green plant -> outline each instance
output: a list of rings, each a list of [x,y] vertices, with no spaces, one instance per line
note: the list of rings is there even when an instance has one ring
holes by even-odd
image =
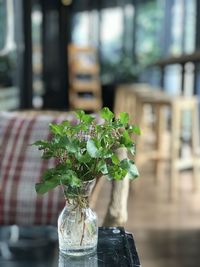
[[[42,194],[60,185],[66,185],[67,187],[66,196],[77,196],[81,187],[82,182],[94,179],[96,177],[104,175],[111,180],[122,180],[127,174],[130,179],[135,179],[138,175],[138,171],[133,160],[127,158],[122,160],[121,161],[117,155],[117,149],[124,147],[134,156],[135,154],[135,145],[132,139],[132,134],[140,134],[140,130],[137,126],[129,124],[129,118],[128,114],[124,112],[120,113],[119,118],[114,118],[114,114],[107,108],[103,108],[100,112],[100,118],[102,121],[99,125],[94,116],[86,114],[82,110],[74,112],[77,118],[77,124],[73,124],[69,121],[64,121],[59,124],[50,124],[49,127],[52,136],[50,140],[39,140],[34,143],[38,148],[38,149],[43,151],[42,158],[44,159],[57,158],[57,163],[54,168],[48,169],[44,172],[41,182],[36,184],[36,192]]]

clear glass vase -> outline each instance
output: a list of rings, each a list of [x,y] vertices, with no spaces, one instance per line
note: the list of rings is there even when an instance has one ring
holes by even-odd
[[[95,252],[96,250],[98,238],[98,231],[97,216],[95,212],[93,212],[89,206],[88,198],[90,194],[95,183],[95,179],[91,181],[83,182],[83,185],[80,190],[78,195],[75,197],[67,197],[66,205],[59,216],[58,221],[58,226],[59,248],[60,252],[67,255],[74,256],[81,256]]]

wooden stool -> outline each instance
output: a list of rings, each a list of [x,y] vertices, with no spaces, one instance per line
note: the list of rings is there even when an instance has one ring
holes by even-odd
[[[142,115],[141,105],[139,105],[139,101],[136,96],[133,90],[132,89],[133,85],[129,85],[125,84],[127,85],[121,85],[117,87],[115,93],[114,110],[115,116],[118,117],[119,113],[122,112],[127,112],[129,115],[129,119],[130,123],[136,124],[140,126],[140,119]],[[138,184],[134,182],[129,185],[131,185],[130,189],[135,192],[135,190],[137,191]],[[137,151],[139,145],[138,136],[134,135],[133,137],[134,141],[137,145]],[[137,165],[137,157],[133,160],[135,160]],[[128,156],[131,157],[131,155]]]
[[[154,160],[155,164],[155,182],[158,182],[161,173],[160,162],[170,162],[169,197],[173,198],[177,191],[178,175],[180,171],[189,168],[193,168],[193,190],[197,190],[200,186],[200,178],[198,178],[198,173],[200,170],[200,152],[198,151],[199,147],[199,126],[198,105],[198,101],[196,97],[176,97],[174,99],[161,90],[154,89],[147,85],[143,84],[134,84],[130,85],[122,85],[117,88],[116,92],[115,109],[115,113],[125,111],[129,113],[131,118],[133,117],[133,122],[136,123],[143,131],[143,121],[144,105],[150,105],[154,111],[155,119],[155,124],[154,133],[156,142],[155,143],[155,148],[148,151],[141,150],[141,139],[145,139],[143,132],[140,139],[140,137],[136,139],[137,150],[136,159],[136,163],[140,165],[150,160]],[[180,157],[181,144],[180,140],[182,132],[181,129],[181,123],[183,115],[185,111],[191,112],[192,123],[190,131],[191,133],[191,156],[186,158]],[[167,132],[167,128],[169,121],[169,116],[167,116],[165,111],[166,107],[169,110],[167,114],[171,113],[171,141],[169,145],[171,148],[168,154],[164,149],[166,146],[163,139],[163,135]]]
[[[129,85],[120,85],[116,91],[115,112],[116,114],[119,110],[128,112],[133,122],[137,124],[141,128],[142,132],[145,128],[144,117],[144,109],[148,104],[155,112],[155,125],[154,129],[155,139],[155,148],[144,152],[146,153],[141,152],[142,142],[140,142],[144,139],[136,135],[135,139],[137,147],[136,161],[140,164],[148,160],[154,160],[155,164],[155,182],[157,182],[159,176],[160,170],[159,172],[160,161],[166,160],[167,156],[163,152],[163,142],[162,137],[164,132],[166,131],[167,119],[164,113],[164,109],[171,106],[171,98],[165,93],[163,91],[151,88],[148,84],[131,84]]]
[[[178,175],[180,171],[185,169],[192,168],[193,170],[193,189],[194,191],[198,189],[199,185],[198,169],[200,168],[200,156],[198,153],[200,137],[199,134],[199,125],[198,104],[198,100],[195,96],[193,97],[179,97],[174,100],[172,104],[172,110],[171,133],[171,156],[170,160],[171,162],[170,167],[171,171],[170,180],[170,197],[173,198],[176,196],[177,192],[178,179]],[[191,117],[190,134],[191,152],[189,156],[185,157],[180,155],[183,147],[181,139],[183,132],[182,128],[182,124],[184,117],[184,112],[189,112]]]

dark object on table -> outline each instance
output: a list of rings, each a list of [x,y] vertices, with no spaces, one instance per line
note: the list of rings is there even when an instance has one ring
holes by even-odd
[[[0,228],[0,266],[5,267],[73,267],[139,267],[140,264],[133,237],[131,234],[125,232],[123,228],[99,228],[99,236],[97,252],[94,254],[82,257],[70,257],[63,255],[58,255],[57,238],[57,231],[56,227],[46,226],[20,227],[16,226],[5,226]]]
[[[140,266],[140,262],[138,256],[135,246],[134,240],[132,234],[125,232],[124,228],[108,228],[104,227],[106,228],[100,228],[99,230],[98,253],[98,266],[112,266],[127,267],[131,266],[136,267]]]

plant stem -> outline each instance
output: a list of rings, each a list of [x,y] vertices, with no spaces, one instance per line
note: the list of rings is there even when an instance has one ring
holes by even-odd
[[[84,240],[85,226],[85,215],[84,213],[83,220],[83,229],[80,243],[80,246],[82,246],[83,238]]]
[[[86,175],[92,171],[90,170],[89,170],[83,174],[82,177],[88,176]]]

